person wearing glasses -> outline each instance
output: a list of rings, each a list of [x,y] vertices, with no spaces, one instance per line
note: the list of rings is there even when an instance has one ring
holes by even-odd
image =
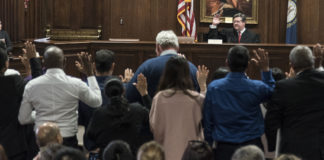
[[[249,30],[245,27],[246,23],[246,17],[243,13],[238,13],[233,16],[233,28],[227,28],[220,31],[218,29],[218,24],[220,24],[220,14],[217,14],[214,16],[212,24],[210,25],[210,29],[208,33],[208,39],[222,39],[224,43],[225,42],[234,43],[260,43],[259,36],[255,33]]]
[[[10,38],[8,34],[5,30],[3,30],[2,22],[0,19],[0,41],[4,42],[6,45],[6,49],[7,53],[12,51],[12,44]]]

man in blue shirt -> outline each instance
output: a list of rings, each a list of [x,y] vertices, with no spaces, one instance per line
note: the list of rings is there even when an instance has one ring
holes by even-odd
[[[156,38],[156,53],[157,57],[147,60],[142,64],[138,68],[133,77],[127,85],[126,96],[129,102],[142,102],[141,96],[133,84],[136,81],[138,74],[143,73],[147,79],[148,89],[148,93],[150,97],[154,97],[156,91],[162,74],[166,63],[169,59],[169,58],[173,56],[177,56],[177,54],[179,47],[178,39],[174,32],[170,30],[164,31],[159,32]],[[199,86],[196,77],[197,68],[193,64],[189,62],[190,72],[193,83],[196,90],[199,91]]]
[[[254,51],[253,50],[254,58],[250,61],[249,51],[244,46],[234,46],[229,50],[226,62],[229,67],[231,72],[227,74],[225,78],[213,81],[209,84],[204,104],[203,119],[205,139],[211,144],[215,141],[217,145],[215,152],[215,159],[220,160],[230,160],[232,155],[237,148],[244,145],[253,144],[263,149],[260,136],[264,133],[264,122],[259,104],[269,99],[272,94],[275,82],[269,69],[268,53],[261,49]],[[256,80],[252,80],[247,77],[245,72],[250,62],[253,62],[260,66],[262,73],[262,81]]]

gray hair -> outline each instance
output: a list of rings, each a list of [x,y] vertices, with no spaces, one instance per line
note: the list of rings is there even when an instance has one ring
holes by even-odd
[[[164,30],[160,32],[159,32],[156,37],[156,44],[160,45],[162,49],[173,48],[178,48],[179,46],[178,38],[177,37],[175,33],[171,30]]]
[[[254,145],[249,145],[242,147],[236,150],[231,159],[232,160],[265,160],[264,154],[261,150],[261,149]]]
[[[274,160],[302,160],[302,159],[292,154],[283,154],[281,155],[277,158]]]
[[[310,67],[314,67],[314,58],[312,52],[310,48],[306,46],[302,46],[301,45],[294,47],[291,51],[289,57],[289,59],[293,67],[296,68],[301,69]]]

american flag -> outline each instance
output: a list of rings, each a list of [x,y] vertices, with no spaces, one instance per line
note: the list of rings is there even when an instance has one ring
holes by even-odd
[[[179,0],[178,5],[178,12],[177,17],[178,21],[182,27],[182,34],[183,36],[194,37],[196,41],[197,38],[196,27],[194,12],[194,0]]]

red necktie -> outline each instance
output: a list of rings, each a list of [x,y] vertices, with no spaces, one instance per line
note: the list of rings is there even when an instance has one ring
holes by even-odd
[[[238,35],[238,43],[240,43],[241,37],[241,32],[239,30]]]

